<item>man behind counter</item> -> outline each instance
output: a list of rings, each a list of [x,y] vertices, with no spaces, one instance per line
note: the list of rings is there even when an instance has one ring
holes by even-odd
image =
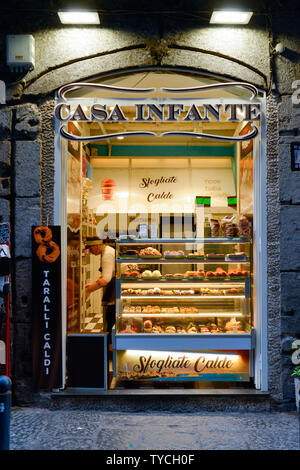
[[[86,237],[85,246],[89,253],[96,256],[101,254],[101,267],[99,270],[101,274],[93,281],[85,285],[85,298],[87,299],[91,293],[103,287],[102,305],[106,306],[106,314],[107,330],[109,334],[108,341],[110,345],[111,341],[111,331],[115,321],[115,249],[108,245],[105,245],[102,240],[97,237]]]

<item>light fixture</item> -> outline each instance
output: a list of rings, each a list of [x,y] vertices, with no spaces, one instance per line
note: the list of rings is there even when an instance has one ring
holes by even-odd
[[[97,11],[89,10],[59,10],[58,15],[62,24],[100,24],[100,19],[98,14]]]
[[[248,24],[254,12],[249,10],[227,9],[221,10],[215,9],[212,14],[210,21],[211,24]]]

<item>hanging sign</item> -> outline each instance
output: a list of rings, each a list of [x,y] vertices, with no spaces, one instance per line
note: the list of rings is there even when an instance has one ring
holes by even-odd
[[[121,92],[133,94],[144,94],[156,92],[156,88],[135,88],[119,87],[101,84],[87,83],[72,83],[61,88],[57,94],[61,101],[55,108],[55,116],[62,124],[60,128],[60,135],[70,141],[99,141],[121,137],[144,136],[160,137],[177,136],[182,136],[235,142],[242,141],[248,141],[256,137],[259,133],[258,127],[253,122],[261,120],[261,103],[250,101],[258,96],[258,90],[251,84],[239,82],[226,82],[217,84],[183,88],[161,88],[160,91],[167,93],[189,93],[198,92],[221,88],[241,88],[247,90],[250,94],[249,102],[242,103],[228,102],[211,103],[197,100],[188,104],[169,101],[161,104],[153,97],[153,103],[134,103],[129,107],[134,108],[133,117],[129,117],[126,110],[127,106],[117,103],[110,107],[100,101],[91,105],[75,104],[66,100],[65,93],[82,88],[98,88],[112,92]],[[227,121],[234,122],[251,121],[249,132],[243,135],[231,136],[209,134],[201,132],[169,131],[159,134],[145,130],[128,132],[121,132],[88,136],[77,135],[70,132],[66,123],[70,121],[122,123],[137,122],[141,123],[160,122],[172,123],[177,122],[208,122],[212,121],[223,122]]]
[[[228,351],[208,352],[204,351],[186,352],[146,351],[127,351],[117,351],[117,375],[119,380],[160,380],[164,381],[177,380],[197,380],[220,381],[249,381],[249,351]]]
[[[60,226],[36,226],[32,228],[32,245],[33,249],[32,258],[33,335],[33,376],[35,389],[40,390],[50,390],[61,386],[62,369],[61,354],[61,243]]]

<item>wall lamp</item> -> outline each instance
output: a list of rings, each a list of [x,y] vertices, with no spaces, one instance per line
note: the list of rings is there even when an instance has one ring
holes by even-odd
[[[227,9],[215,9],[212,14],[210,21],[210,24],[248,24],[254,12],[249,10]]]
[[[97,11],[89,10],[77,10],[73,9],[75,10],[59,10],[58,13],[59,18],[62,24],[100,24],[100,20],[99,15]]]

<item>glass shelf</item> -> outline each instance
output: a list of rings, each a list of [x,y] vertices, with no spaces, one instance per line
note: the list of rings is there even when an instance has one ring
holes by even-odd
[[[229,243],[233,244],[242,243],[251,243],[251,238],[226,238],[220,237],[214,238],[190,238],[182,239],[170,238],[166,239],[162,238],[145,239],[139,238],[123,240],[119,239],[115,242],[120,245],[134,244],[138,245],[149,244],[175,244],[173,245],[180,244],[189,244],[196,243],[194,244],[209,243],[220,243],[218,244]]]
[[[214,259],[206,260],[208,259],[201,260],[203,259],[187,258],[174,258],[170,259],[162,258],[152,258],[147,258],[116,258],[116,263],[137,264],[195,264],[226,264],[224,265],[231,264],[250,264],[250,260],[231,260]]]

